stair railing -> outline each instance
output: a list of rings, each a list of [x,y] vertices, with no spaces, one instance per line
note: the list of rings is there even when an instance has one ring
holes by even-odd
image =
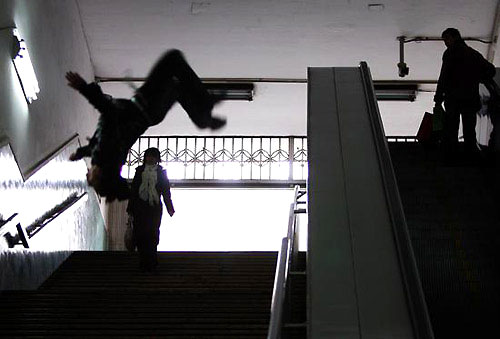
[[[305,191],[300,191],[300,186],[295,186],[294,191],[294,198],[293,202],[290,206],[289,219],[287,232],[287,236],[282,239],[281,247],[278,256],[271,305],[271,310],[270,321],[267,339],[274,339],[280,338],[283,321],[283,312],[287,293],[286,293],[289,271],[297,264],[298,250],[297,221],[297,214],[306,212],[306,209],[297,209],[297,205],[305,202],[298,201],[305,193]]]

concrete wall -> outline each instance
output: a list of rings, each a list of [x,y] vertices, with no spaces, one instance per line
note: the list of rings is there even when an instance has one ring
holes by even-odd
[[[93,69],[83,33],[76,1],[52,0],[0,0],[0,27],[16,26],[26,41],[40,88],[39,99],[28,105],[25,100],[11,58],[12,33],[9,29],[0,30],[0,140],[9,140],[22,172],[26,173],[41,160],[76,133],[86,136],[91,134],[98,117],[82,96],[65,85],[64,73],[69,70],[76,70],[88,79],[93,78]]]
[[[69,70],[77,71],[87,79],[93,79],[94,72],[81,23],[77,1],[53,0],[0,0],[0,150],[8,148],[15,157],[0,154],[0,213],[6,218],[13,213],[18,213],[18,221],[24,229],[36,219],[64,200],[72,191],[87,192],[85,201],[70,211],[65,211],[29,241],[29,250],[21,250],[19,245],[10,250],[5,243],[4,235],[6,231],[16,232],[9,224],[2,227],[0,241],[0,289],[32,289],[37,287],[72,250],[104,250],[107,245],[106,230],[95,192],[88,187],[85,179],[86,165],[84,161],[73,163],[68,161],[69,154],[79,145],[74,141],[39,171],[33,171],[49,155],[77,133],[81,139],[93,133],[98,115],[84,98],[66,85],[65,72]],[[10,28],[16,26],[27,45],[40,88],[39,99],[29,105],[26,101],[11,58],[12,32]],[[7,175],[17,172],[15,181]],[[25,181],[19,175],[19,169],[23,174]]]

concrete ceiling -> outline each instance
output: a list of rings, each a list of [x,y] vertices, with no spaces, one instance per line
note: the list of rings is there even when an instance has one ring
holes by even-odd
[[[109,0],[105,1],[77,0],[88,41],[96,76],[104,77],[145,76],[149,68],[162,51],[169,48],[177,48],[183,51],[201,77],[306,78],[307,66],[356,66],[363,60],[368,62],[374,79],[399,79],[396,65],[399,60],[399,46],[396,36],[438,36],[446,27],[456,27],[466,36],[490,39],[494,23],[497,0],[403,0],[379,0],[373,1],[351,0],[254,0],[250,1],[226,0],[187,1],[183,0]],[[406,44],[406,61],[410,68],[410,75],[404,79],[436,79],[444,46],[440,41]],[[479,43],[469,44],[485,54],[489,45]]]
[[[457,27],[464,36],[491,40],[498,0],[249,0],[200,0],[196,1],[176,0],[77,0],[83,26],[96,76],[105,78],[144,77],[159,55],[168,48],[181,49],[201,78],[279,78],[306,79],[309,66],[358,66],[360,61],[367,61],[374,80],[398,80],[399,44],[397,36],[438,37],[446,27]],[[307,92],[305,84],[269,84],[257,83],[254,102],[225,102],[216,108],[216,113],[228,118],[228,125],[215,134],[258,135],[306,135]],[[387,135],[415,135],[423,113],[432,109],[432,93],[420,92],[415,102],[380,102],[379,106]],[[436,80],[441,66],[441,57],[446,46],[440,41],[405,44],[405,60],[411,72],[404,80]],[[179,106],[175,106],[162,123],[149,129],[145,134],[214,134],[209,131],[196,129]],[[129,97],[133,91],[124,83],[103,83],[103,89],[114,96]],[[470,45],[486,55],[489,45],[471,41]],[[494,61],[500,60],[497,54]]]

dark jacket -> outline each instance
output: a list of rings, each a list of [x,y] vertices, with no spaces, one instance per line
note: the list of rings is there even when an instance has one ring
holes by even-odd
[[[127,207],[127,213],[134,213],[134,209],[137,205],[138,200],[140,199],[139,194],[139,188],[141,184],[142,180],[142,174],[145,168],[145,165],[140,165],[142,166],[137,167],[131,186],[131,195]],[[171,201],[170,183],[167,176],[166,171],[158,164],[157,171],[157,182],[156,189],[159,195],[163,197],[163,200],[166,206],[167,202]]]
[[[491,63],[484,59],[480,53],[468,46],[462,41],[457,41],[455,44],[447,48],[443,55],[442,62],[442,66],[434,99],[437,104],[441,104],[444,100],[445,107],[453,107],[468,110],[478,111],[481,106],[479,91],[479,82],[483,83],[492,78],[495,74],[495,68]]]
[[[87,98],[90,103],[100,112],[97,128],[88,145],[83,147],[77,151],[83,156],[91,156],[93,165],[104,166],[111,164],[115,167],[121,167],[124,163],[129,150],[133,145],[139,136],[143,134],[149,126],[147,119],[138,107],[131,100],[125,99],[115,99],[108,95],[104,94],[99,86],[95,83],[90,83],[79,92]]]

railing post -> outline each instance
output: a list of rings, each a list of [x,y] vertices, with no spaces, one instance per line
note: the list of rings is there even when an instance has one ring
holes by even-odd
[[[293,180],[293,169],[294,151],[294,139],[293,137],[289,137],[289,147],[288,151],[289,173],[288,180]]]

